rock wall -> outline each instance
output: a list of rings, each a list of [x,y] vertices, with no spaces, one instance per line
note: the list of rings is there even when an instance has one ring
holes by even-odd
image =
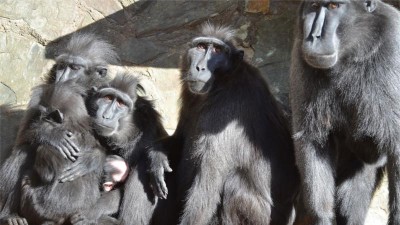
[[[15,110],[9,111],[4,107],[0,107],[0,164],[8,154],[16,134],[19,120],[30,97],[30,88],[42,82],[43,77],[51,68],[55,54],[60,45],[74,32],[96,32],[115,45],[122,60],[122,66],[114,66],[114,70],[127,69],[140,76],[148,97],[154,100],[163,118],[165,127],[171,132],[176,128],[179,88],[180,84],[178,79],[180,58],[188,43],[196,33],[200,24],[206,21],[232,26],[238,33],[239,45],[245,52],[245,57],[260,69],[276,94],[283,102],[287,104],[288,80],[288,72],[290,64],[290,52],[298,0],[199,0],[195,1],[175,0],[160,0],[156,1],[144,0],[87,0],[83,1],[73,0],[2,0],[0,6],[0,104],[11,104]],[[383,188],[380,193],[383,197],[379,198],[369,217],[370,224],[385,224],[387,209],[387,190]],[[390,1],[398,7],[400,1]]]
[[[245,52],[246,58],[260,68],[276,93],[283,101],[287,103],[287,76],[290,60],[290,49],[292,41],[292,32],[298,1],[250,0],[198,1],[168,0],[156,1],[140,0],[97,0],[75,1],[51,0],[17,0],[0,1],[0,76],[0,104],[11,104],[23,109],[29,99],[31,88],[40,83],[52,66],[54,57],[59,47],[75,32],[96,32],[116,46],[121,59],[122,67],[138,74],[142,78],[148,97],[155,100],[157,106],[163,117],[166,128],[171,131],[175,129],[177,118],[177,103],[180,85],[178,79],[180,58],[187,45],[199,29],[199,25],[207,21],[232,26],[238,33],[240,46]],[[10,145],[9,140],[2,135],[1,143],[1,160]],[[10,127],[13,123],[7,124],[8,119],[3,119],[2,127]]]

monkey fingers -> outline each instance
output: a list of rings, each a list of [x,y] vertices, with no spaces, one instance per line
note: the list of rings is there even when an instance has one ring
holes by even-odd
[[[71,215],[70,222],[73,225],[84,225],[93,224],[95,223],[90,223],[90,222],[87,218],[86,216],[81,213],[77,213],[72,216]]]
[[[88,173],[88,170],[86,166],[81,163],[73,163],[71,166],[64,170],[62,174],[59,179],[61,183],[72,181]]]
[[[71,153],[71,149],[67,146],[66,146],[60,145],[62,146],[54,146],[61,154],[63,157],[63,158],[71,160],[73,162],[75,162],[77,157],[76,157]]]
[[[64,138],[62,139],[59,146],[57,147],[61,148],[62,153],[65,153],[62,155],[66,158],[70,159],[71,161],[75,161],[78,156],[78,154],[80,151],[80,149],[74,142],[71,138],[72,136],[71,132],[67,132],[69,133],[66,133],[66,137],[62,137]]]
[[[9,225],[28,225],[28,223],[26,219],[21,217],[16,217],[18,216],[10,218],[7,220],[8,224]]]
[[[162,199],[166,199],[168,194],[168,189],[165,182],[164,177],[164,167],[160,167],[157,171],[153,171],[150,175],[151,182],[151,186],[155,195]],[[169,169],[172,171],[170,167]]]
[[[73,162],[75,162],[78,156],[79,150],[79,149],[75,143],[69,138],[63,136],[59,142],[51,142],[52,147],[53,146],[59,151],[63,158],[68,159]]]
[[[173,171],[169,164],[168,160],[166,158],[164,161],[163,159],[162,165],[163,163],[163,168],[164,168],[166,172],[172,172]]]

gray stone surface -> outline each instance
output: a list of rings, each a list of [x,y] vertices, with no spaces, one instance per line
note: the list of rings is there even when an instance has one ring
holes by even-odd
[[[130,70],[140,77],[148,98],[153,100],[163,117],[164,124],[170,133],[175,129],[177,119],[179,90],[179,66],[180,58],[188,43],[203,22],[208,21],[215,23],[231,25],[238,32],[238,46],[244,50],[246,59],[258,66],[276,94],[283,102],[287,103],[288,81],[288,72],[290,64],[290,52],[298,0],[198,0],[194,1],[184,0],[83,0],[1,0],[0,8],[0,104],[11,104],[18,107],[17,111],[2,107],[0,113],[0,163],[8,154],[14,140],[20,118],[24,107],[29,100],[30,89],[41,82],[50,69],[57,49],[73,32],[92,31],[98,33],[115,45],[122,60],[120,67],[113,67],[114,72],[121,69]],[[373,201],[367,224],[375,225],[384,224],[387,218],[387,189],[385,183],[377,194],[377,198]],[[394,5],[399,6],[399,1],[390,1]]]

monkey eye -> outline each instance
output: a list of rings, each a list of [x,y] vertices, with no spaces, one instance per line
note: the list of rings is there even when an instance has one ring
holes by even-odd
[[[197,45],[197,49],[204,50],[208,47],[207,46],[205,43],[198,43]]]
[[[126,107],[126,106],[125,102],[121,99],[118,98],[117,101],[118,106],[121,107]]]
[[[214,45],[214,47],[213,51],[216,53],[220,53],[222,51],[222,47],[218,45]]]
[[[310,5],[315,9],[316,9],[320,8],[320,4],[316,2],[314,2]]]
[[[113,100],[113,96],[111,95],[107,95],[102,98],[107,101],[112,101]]]
[[[73,70],[78,70],[82,68],[82,66],[75,64],[70,64],[70,68]]]
[[[339,8],[339,3],[330,2],[328,5],[328,9],[332,10],[335,9]]]

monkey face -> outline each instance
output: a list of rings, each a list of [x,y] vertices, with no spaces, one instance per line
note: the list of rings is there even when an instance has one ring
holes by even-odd
[[[358,51],[359,40],[364,40],[367,36],[369,41],[363,44],[369,45],[374,43],[376,35],[366,33],[365,29],[361,30],[358,27],[363,27],[361,23],[365,21],[365,27],[374,27],[373,23],[374,19],[368,19],[368,17],[373,17],[372,13],[376,6],[376,1],[333,1],[320,0],[316,1],[303,1],[301,8],[301,18],[299,27],[302,32],[302,50],[305,61],[314,68],[327,69],[335,66],[339,59],[345,55],[357,54],[364,58],[368,53]],[[357,21],[357,18],[361,18],[363,20]],[[361,16],[353,16],[355,15],[363,15]],[[346,49],[346,51],[340,51]]]
[[[228,70],[230,66],[230,54],[231,50],[229,46],[222,41],[216,38],[210,37],[200,37],[192,40],[192,47],[188,51],[188,55],[187,59],[189,63],[190,67],[184,79],[186,82],[190,91],[196,94],[203,94],[208,92],[211,88],[216,75],[220,72],[224,72]]]

